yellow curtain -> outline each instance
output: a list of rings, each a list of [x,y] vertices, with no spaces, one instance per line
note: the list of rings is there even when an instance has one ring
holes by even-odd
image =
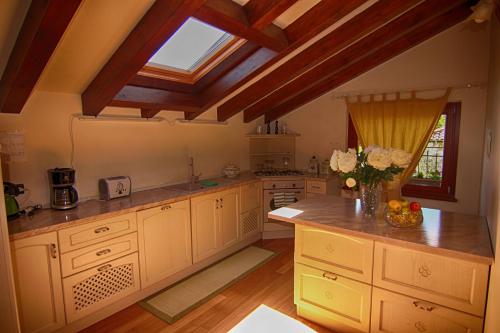
[[[375,101],[372,94],[369,102],[361,102],[359,96],[356,102],[347,102],[347,109],[350,114],[360,142],[363,147],[374,144],[386,148],[399,148],[413,154],[412,163],[389,187],[391,192],[390,197],[399,197],[400,185],[408,181],[420,159],[440,116],[444,109],[450,92],[449,88],[442,97],[434,99],[426,99],[416,98],[414,91],[411,98],[400,98],[398,93],[395,100],[387,100],[384,95],[382,101]]]

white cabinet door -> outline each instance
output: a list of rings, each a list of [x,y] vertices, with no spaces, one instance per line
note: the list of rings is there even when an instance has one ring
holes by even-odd
[[[238,242],[240,238],[239,225],[239,189],[234,189],[232,190],[224,191],[219,193],[219,216],[221,247],[224,248],[230,247]]]
[[[220,247],[218,219],[218,193],[213,194],[203,195],[191,199],[191,206],[193,253],[193,262],[196,263],[218,252]]]
[[[14,241],[12,245],[12,254],[21,328],[23,333],[30,332],[51,332],[65,325],[64,307],[63,300],[61,274],[57,244],[57,236],[56,232],[49,233]]]
[[[183,201],[161,206],[137,212],[141,279],[143,288],[161,280],[191,265],[192,264],[191,239],[190,204],[188,200]]]

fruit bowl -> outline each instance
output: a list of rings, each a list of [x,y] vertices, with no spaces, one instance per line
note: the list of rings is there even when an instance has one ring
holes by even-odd
[[[397,203],[391,202],[385,207],[384,214],[384,218],[386,222],[392,226],[396,227],[403,228],[415,227],[419,225],[423,222],[423,218],[422,211],[419,204],[415,206],[414,202],[409,209],[408,204],[403,201],[402,205],[397,206]]]

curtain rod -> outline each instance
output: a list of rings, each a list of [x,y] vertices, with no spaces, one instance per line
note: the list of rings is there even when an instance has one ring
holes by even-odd
[[[406,89],[398,91],[396,90],[392,90],[386,91],[382,90],[376,91],[378,90],[365,90],[353,91],[339,92],[339,94],[334,94],[334,97],[338,99],[342,99],[351,97],[362,96],[376,95],[389,94],[406,93],[417,92],[415,93],[422,92],[426,92],[440,90],[445,90],[449,88],[453,89],[457,89],[484,88],[486,85],[486,83],[483,82],[479,83],[469,83],[464,85],[446,86],[440,86],[423,88],[413,89]]]

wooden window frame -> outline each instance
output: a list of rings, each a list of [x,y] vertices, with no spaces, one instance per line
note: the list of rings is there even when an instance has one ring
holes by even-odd
[[[247,41],[243,39],[233,36],[233,38],[227,42],[225,44],[212,54],[203,59],[197,67],[191,72],[166,66],[158,65],[145,65],[138,73],[138,75],[142,75],[172,81],[190,84],[195,84],[200,79],[233,53]]]
[[[443,167],[443,176],[440,182],[440,186],[436,186],[434,181],[427,181],[411,182],[403,186],[401,191],[403,196],[414,197],[433,200],[447,201],[452,202],[458,202],[455,196],[456,186],[456,180],[458,160],[459,138],[460,128],[461,102],[448,102],[443,112],[446,116],[444,152]],[[358,138],[350,116],[348,118],[348,134],[347,136],[349,149],[358,147]]]

